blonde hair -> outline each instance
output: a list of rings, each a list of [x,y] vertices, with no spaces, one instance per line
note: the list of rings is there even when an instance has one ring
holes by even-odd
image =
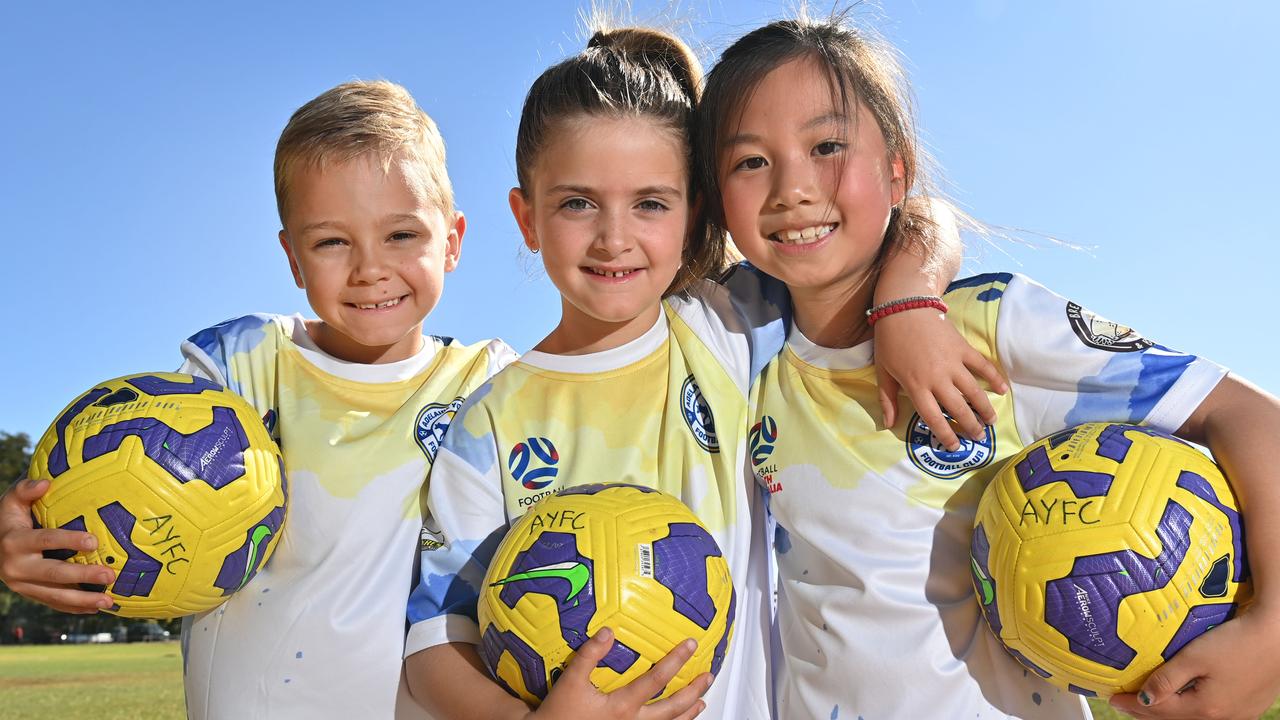
[[[326,91],[302,106],[293,114],[278,140],[274,162],[274,181],[278,212],[284,223],[291,178],[299,167],[322,167],[328,162],[341,163],[369,154],[379,159],[385,172],[398,159],[407,161],[406,173],[419,182],[423,193],[448,217],[454,212],[453,190],[447,173],[445,145],[435,122],[420,109],[408,91],[396,83],[381,81],[349,81]]]

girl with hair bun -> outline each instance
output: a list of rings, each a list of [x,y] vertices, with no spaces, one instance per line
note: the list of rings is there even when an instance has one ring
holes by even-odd
[[[759,720],[770,717],[767,643],[769,604],[761,497],[747,478],[746,434],[751,376],[782,346],[784,297],[749,273],[739,273],[729,287],[709,281],[724,265],[726,237],[708,230],[692,177],[691,133],[700,83],[700,66],[686,45],[663,31],[629,28],[595,33],[584,51],[544,71],[528,92],[520,120],[516,157],[519,186],[510,191],[510,206],[529,250],[540,255],[563,300],[560,322],[535,348],[474,392],[457,413],[434,461],[427,506],[441,537],[422,553],[421,578],[410,601],[406,669],[414,696],[438,718],[526,717],[531,710],[490,678],[479,661],[475,613],[479,583],[506,528],[537,499],[568,487],[601,481],[634,483],[662,490],[685,501],[715,538],[729,565],[735,588],[732,640],[713,649],[712,669],[683,690],[653,701],[695,649],[683,644],[633,683],[607,695],[593,688],[587,675],[612,647],[611,633],[602,631],[584,643],[533,716],[689,718],[706,708],[708,717]],[[520,464],[506,462],[514,448],[534,437],[556,466],[555,476],[522,483]],[[902,277],[919,285],[920,259],[907,256]]]

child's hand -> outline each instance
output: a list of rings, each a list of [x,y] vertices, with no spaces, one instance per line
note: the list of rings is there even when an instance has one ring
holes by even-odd
[[[1111,699],[1112,706],[1138,718],[1168,718],[1254,719],[1262,715],[1280,695],[1280,657],[1275,650],[1280,644],[1280,617],[1256,607],[1194,639],[1149,677],[1138,694],[1115,695]]]
[[[687,720],[697,716],[706,705],[699,698],[709,688],[712,678],[710,672],[698,677],[688,686],[662,700],[646,705],[648,700],[658,694],[691,656],[697,645],[690,639],[675,648],[646,673],[627,685],[607,694],[600,692],[590,681],[590,673],[606,655],[613,644],[613,633],[607,628],[603,628],[582,645],[537,711],[527,716],[530,720],[546,720],[552,718],[601,718],[607,720],[617,718],[634,718],[646,720]]]
[[[879,392],[885,427],[893,427],[897,419],[897,396],[900,388],[905,390],[921,418],[948,450],[955,450],[961,447],[954,431],[941,412],[946,411],[968,438],[978,440],[985,436],[984,424],[994,424],[996,415],[978,380],[984,378],[995,393],[1004,395],[1008,386],[996,366],[966,342],[957,330],[938,313],[927,309],[916,309],[886,316],[876,323],[874,348]]]
[[[77,564],[45,557],[42,552],[47,550],[86,551],[97,547],[97,539],[88,532],[53,529],[33,529],[31,505],[49,489],[49,481],[24,479],[15,483],[0,499],[0,580],[14,592],[59,611],[69,613],[90,614],[114,604],[106,593],[85,591],[78,588],[78,584],[106,585],[114,581],[114,572],[105,566]]]

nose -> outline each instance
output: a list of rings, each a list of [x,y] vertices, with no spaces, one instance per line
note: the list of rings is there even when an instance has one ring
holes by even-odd
[[[352,251],[350,277],[352,285],[372,285],[390,278],[390,265],[383,253],[378,247],[370,247],[358,245]]]
[[[628,250],[633,244],[626,221],[628,210],[624,208],[601,212],[593,245],[600,253],[610,258],[619,256]]]
[[[807,159],[785,158],[775,162],[769,201],[770,206],[778,210],[793,208],[814,203],[817,194],[816,176],[815,169]]]

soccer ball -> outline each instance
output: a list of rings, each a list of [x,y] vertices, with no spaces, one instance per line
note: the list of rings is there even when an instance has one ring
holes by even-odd
[[[1217,466],[1200,451],[1180,440],[1145,427],[1094,422],[1066,430],[1034,443],[1006,462],[990,484],[979,505],[971,548],[971,568],[977,597],[991,630],[1023,665],[1062,688],[1095,698],[1139,690],[1149,673],[1197,636],[1226,620],[1251,596],[1239,503]]]
[[[50,490],[32,507],[38,526],[88,531],[99,539],[96,551],[86,552],[59,551],[51,555],[79,563],[107,565],[118,575],[106,591],[116,603],[107,611],[125,617],[168,619],[213,608],[243,586],[262,567],[276,545],[285,516],[287,491],[281,454],[255,410],[239,396],[207,380],[174,373],[151,373],[123,377],[98,384],[65,408],[40,440],[34,453],[28,477],[51,480]]]
[[[478,611],[482,636],[479,653],[494,677],[513,694],[536,706],[544,697],[580,645],[604,626],[612,629],[617,642],[591,675],[592,682],[603,691],[611,691],[639,677],[687,637],[698,641],[697,651],[655,700],[681,689],[704,672],[716,673],[723,662],[731,635],[735,609],[735,593],[726,561],[715,541],[690,510],[677,499],[646,487],[620,484],[596,484],[571,488],[537,502],[511,529],[496,552],[483,584]]]

